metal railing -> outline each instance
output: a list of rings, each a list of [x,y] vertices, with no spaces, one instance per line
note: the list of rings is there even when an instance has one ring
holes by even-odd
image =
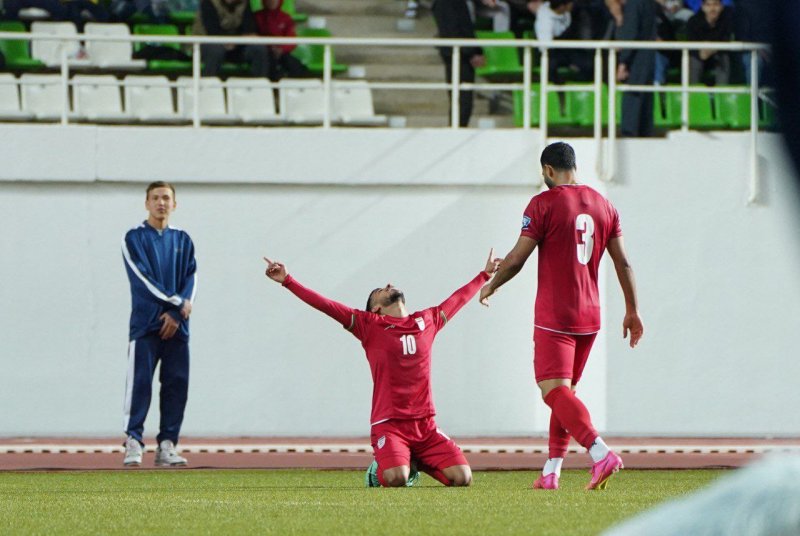
[[[451,91],[450,108],[450,128],[459,129],[459,95],[462,90],[523,91],[523,131],[531,130],[531,92],[534,48],[540,51],[539,139],[544,147],[548,139],[548,92],[587,91],[587,84],[551,84],[549,80],[549,51],[559,49],[594,50],[594,116],[593,135],[597,150],[596,172],[603,181],[612,181],[616,172],[616,92],[679,92],[681,96],[681,131],[689,130],[689,93],[750,93],[750,180],[749,203],[758,199],[757,141],[759,128],[758,103],[764,95],[758,84],[758,53],[768,49],[766,44],[735,42],[687,42],[585,41],[545,41],[518,39],[429,39],[407,38],[267,37],[132,35],[127,37],[83,34],[62,36],[46,35],[38,33],[0,32],[1,40],[41,40],[62,42],[60,63],[63,97],[62,124],[69,123],[69,59],[66,52],[68,44],[80,41],[182,44],[192,47],[193,106],[192,123],[195,128],[201,126],[199,98],[201,63],[201,44],[265,45],[294,44],[323,45],[323,112],[322,128],[331,128],[332,46],[361,47],[437,47],[453,48],[450,82],[367,82],[369,89],[394,90],[447,90]],[[617,83],[618,49],[681,51],[681,86],[632,85]],[[693,87],[689,85],[689,53],[695,50],[708,50],[750,53],[751,81],[749,88],[723,87]],[[515,83],[460,83],[461,50],[468,47],[514,47],[522,50],[522,81]],[[602,65],[603,51],[607,51],[608,107],[609,128],[605,140],[602,134]]]

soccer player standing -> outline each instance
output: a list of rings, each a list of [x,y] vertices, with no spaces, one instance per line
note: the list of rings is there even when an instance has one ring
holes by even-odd
[[[161,181],[150,184],[146,191],[147,221],[127,232],[122,242],[122,252],[131,290],[132,302],[129,338],[129,357],[124,406],[124,429],[126,434],[124,463],[127,467],[140,465],[142,460],[144,423],[149,409],[154,371],[160,360],[160,429],[155,464],[161,466],[184,466],[188,461],[177,453],[176,448],[187,399],[189,368],[189,320],[196,290],[196,264],[192,240],[186,232],[168,225],[170,215],[176,207],[175,190],[171,184]]]
[[[559,141],[546,147],[541,156],[542,174],[548,190],[532,198],[523,215],[521,236],[500,266],[494,278],[481,289],[480,302],[488,306],[488,298],[501,286],[515,276],[538,245],[538,284],[535,308],[534,333],[534,368],[536,380],[545,402],[552,410],[549,429],[549,455],[541,477],[533,484],[536,489],[557,489],[561,466],[571,435],[589,452],[594,463],[587,489],[604,489],[609,478],[623,467],[622,459],[608,448],[593,426],[587,408],[575,394],[575,388],[580,379],[600,325],[600,311],[598,285],[598,266],[606,248],[614,264],[626,304],[626,312],[623,322],[623,338],[630,332],[630,347],[636,346],[643,334],[643,325],[638,313],[634,275],[625,252],[618,213],[609,201],[593,189],[577,183],[575,153],[570,145]]]
[[[404,293],[390,284],[374,290],[369,294],[365,310],[358,310],[326,298],[303,286],[287,273],[284,264],[267,260],[266,276],[279,283],[303,301],[334,319],[360,340],[370,366],[373,380],[371,420],[371,438],[375,459],[367,473],[367,486],[401,487],[414,480],[412,473],[412,458],[416,463],[416,468],[427,473],[447,486],[469,486],[472,478],[470,467],[457,444],[439,430],[434,420],[435,411],[431,389],[431,350],[436,335],[495,272],[500,261],[490,252],[485,269],[439,305],[411,313],[406,310]]]

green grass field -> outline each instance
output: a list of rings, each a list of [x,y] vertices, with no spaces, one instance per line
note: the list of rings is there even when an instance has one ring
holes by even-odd
[[[0,473],[0,530],[4,534],[364,534],[380,536],[388,534],[489,534],[590,535],[662,501],[694,491],[719,477],[724,471],[623,471],[612,479],[606,492],[584,492],[588,471],[564,471],[560,490],[553,492],[534,491],[529,488],[535,472],[476,472],[472,488],[445,488],[424,474],[419,488],[395,489],[364,489],[363,472],[300,470],[189,470],[131,471],[20,473]]]

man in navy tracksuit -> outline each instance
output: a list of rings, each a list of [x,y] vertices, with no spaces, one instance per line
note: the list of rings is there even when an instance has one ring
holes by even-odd
[[[148,219],[139,226],[128,231],[122,242],[122,253],[131,288],[132,304],[129,339],[129,356],[124,409],[124,429],[127,436],[124,462],[125,466],[139,466],[142,460],[144,423],[150,405],[153,377],[156,366],[160,361],[160,429],[155,464],[161,466],[184,466],[188,462],[176,450],[187,398],[189,369],[189,321],[197,283],[193,242],[187,233],[168,225],[169,216],[176,207],[174,186],[160,181],[148,185],[145,206],[149,214]]]

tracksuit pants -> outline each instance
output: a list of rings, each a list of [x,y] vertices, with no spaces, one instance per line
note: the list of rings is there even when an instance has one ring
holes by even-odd
[[[159,379],[160,383],[160,429],[157,439],[159,443],[167,438],[177,445],[187,400],[189,372],[189,342],[176,336],[167,340],[162,340],[157,333],[153,333],[129,342],[128,368],[126,385],[124,411],[124,429],[126,434],[133,437],[143,444],[144,425],[151,401],[152,387],[156,366],[160,363]]]

